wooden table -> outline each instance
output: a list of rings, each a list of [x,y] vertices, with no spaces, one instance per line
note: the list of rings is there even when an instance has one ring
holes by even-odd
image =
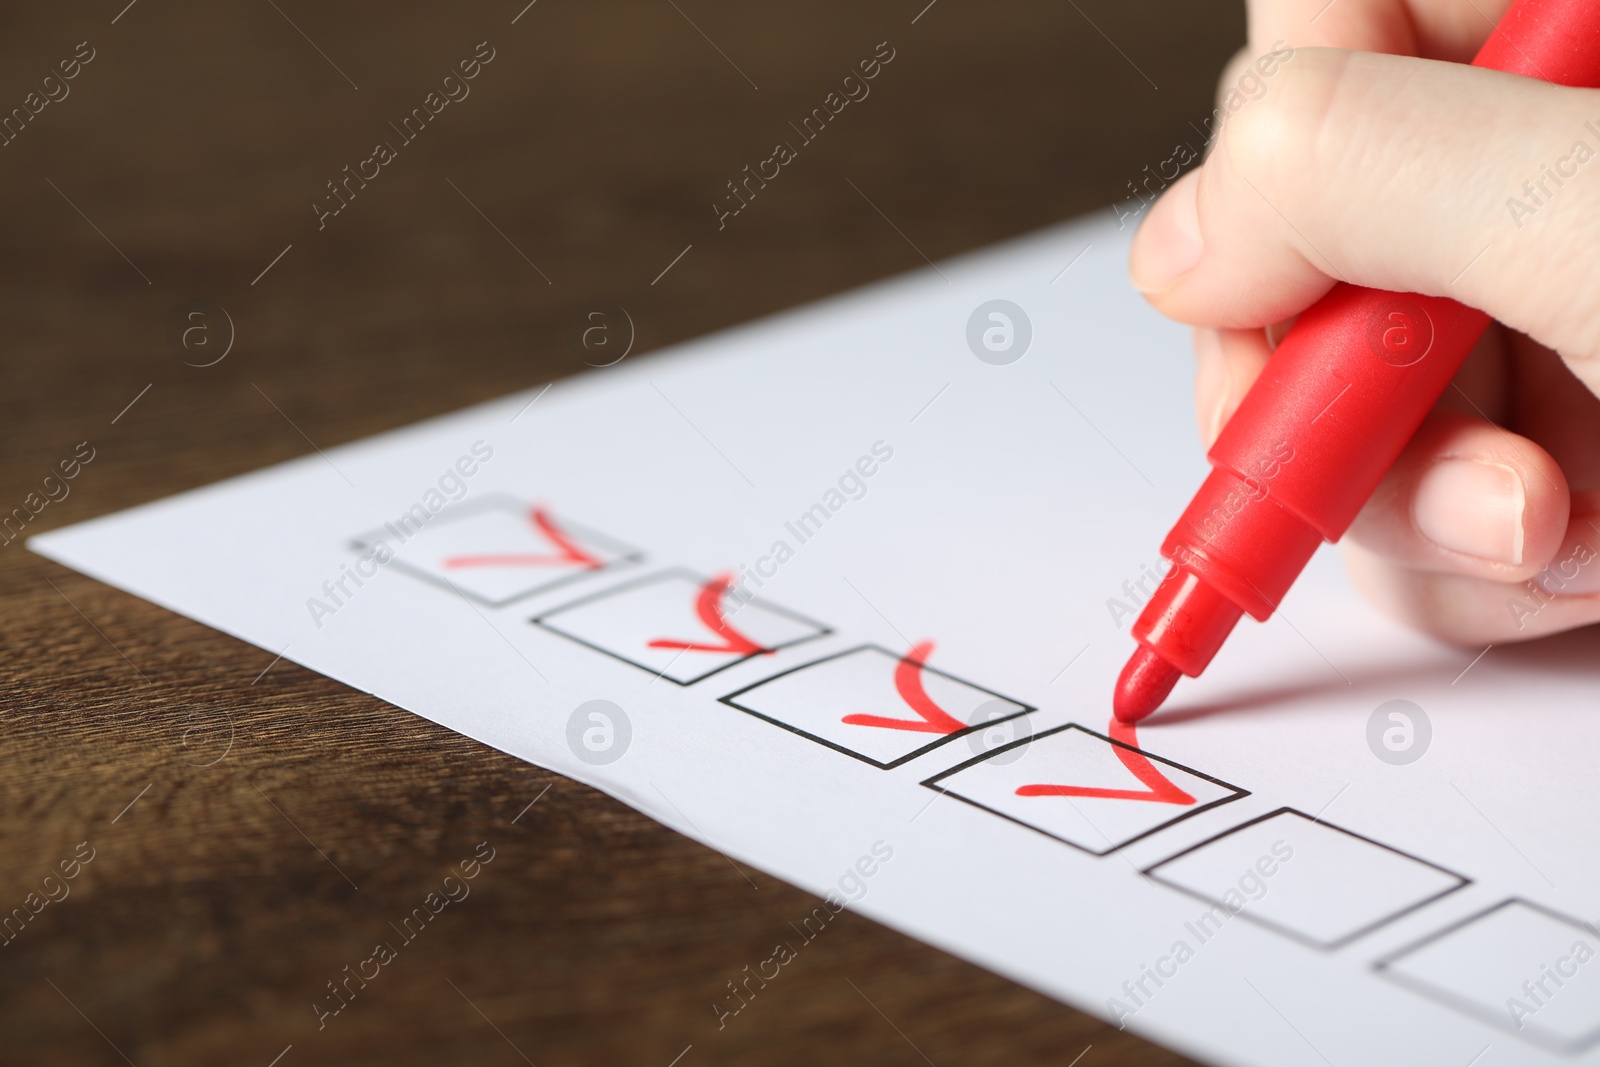
[[[1197,147],[1216,72],[1244,32],[1235,4],[1146,1],[742,4],[724,0],[419,4],[98,0],[84,5],[11,5],[0,19],[0,106],[25,108],[0,152],[3,256],[2,509],[17,508],[7,538],[81,521],[582,370],[573,322],[605,300],[629,309],[643,353],[1108,205],[1183,140]],[[814,902],[808,895],[680,837],[616,802],[28,553],[17,538],[0,551],[4,595],[0,909],[23,908],[0,948],[0,1060],[38,1064],[382,1064],[1053,1063],[1167,1065],[1182,1059],[943,953],[848,913],[746,1011],[719,1030],[710,1004]],[[484,840],[496,851],[467,900],[451,906],[321,1030],[312,1005]],[[895,56],[858,100],[722,230],[712,204],[883,41]],[[458,94],[409,142],[390,128],[445,88]],[[493,57],[464,88],[443,78],[477,51]],[[94,456],[67,484],[44,477],[84,448]],[[44,879],[74,853],[94,856],[70,883]],[[346,166],[371,178],[328,196]],[[388,162],[367,164],[379,139],[399,144]]]

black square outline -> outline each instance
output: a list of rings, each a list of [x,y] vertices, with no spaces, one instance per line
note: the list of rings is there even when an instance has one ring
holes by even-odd
[[[1529,1030],[1518,1030],[1510,1026],[1501,1012],[1484,1012],[1482,1004],[1425,982],[1390,971],[1389,965],[1422,948],[1513,904],[1519,904],[1560,922],[1593,934],[1597,932],[1594,925],[1521,897],[1513,896],[1449,924],[1374,961],[1371,967],[1387,980],[1403,988],[1503,1030],[1547,1050],[1562,1054],[1575,1055],[1593,1046],[1600,1038],[1600,1023],[1586,1034],[1570,1041],[1552,1040]]]
[[[1250,795],[1250,791],[1181,764],[1119,741],[1076,723],[1069,723],[1011,743],[963,762],[923,781],[922,785],[1093,856],[1104,857],[1203,812]],[[1233,795],[1222,797],[1195,808],[1123,841],[1109,844],[1104,850],[1095,850],[1057,835],[1009,814],[997,810],[937,785],[939,781],[1015,747],[1052,736],[1066,730],[1077,730],[1122,748],[1139,753],[1147,759],[1166,764],[1209,782],[1233,791]]]
[[[996,698],[1017,705],[1021,710],[998,719],[989,720],[940,737],[909,753],[886,763],[878,761],[839,744],[812,734],[735,702],[735,698],[790,674],[864,651],[880,652],[897,662],[904,661],[906,657],[876,644],[866,643],[837,652],[779,672],[718,698],[719,702],[829,748],[883,770],[894,769],[941,746],[975,731],[1024,716],[1039,709],[1033,706],[925,664],[922,669]]]
[[[1156,862],[1142,871],[1145,876],[1172,889],[1210,904],[1227,908],[1225,903],[1161,878],[1153,873],[1160,867],[1241,830],[1284,814],[1291,814],[1380,848],[1458,879],[1458,884],[1425,898],[1330,942],[1316,940],[1285,926],[1254,916],[1246,909],[1233,914],[1311,948],[1332,953],[1384,926],[1431,904],[1474,883],[1471,878],[1415,855],[1315,817],[1288,806],[1284,806],[1218,833],[1181,851]]]
[[[646,557],[644,550],[563,517],[561,528],[574,534],[586,543],[597,544],[619,556],[597,569],[577,572],[553,579],[544,584],[500,600],[492,600],[467,590],[407,563],[396,556],[389,566],[430,584],[448,590],[486,607],[497,609],[583,580],[642,563]],[[443,524],[490,511],[503,511],[524,515],[532,505],[507,494],[493,493],[447,507],[436,516]],[[350,547],[359,550],[367,549],[390,532],[386,527],[351,538]],[[438,524],[430,523],[425,529]]]
[[[673,577],[687,577],[701,587],[710,579],[685,567],[672,567],[590,594],[548,610],[527,620],[546,631],[642,670],[665,681],[684,687],[692,686],[717,674],[763,655],[829,636],[834,632],[831,627],[805,616],[767,601],[752,597],[745,602],[815,628],[818,632],[769,647],[766,652],[752,653],[714,668],[686,681],[680,681],[652,668],[549,625],[545,620],[576,607]]]

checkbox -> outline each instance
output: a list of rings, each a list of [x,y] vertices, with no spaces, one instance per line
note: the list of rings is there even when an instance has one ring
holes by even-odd
[[[1247,791],[1076,724],[1067,724],[994,750],[923,781],[923,785],[1035,830],[1088,853],[1101,857],[1201,812],[1248,795]]]
[[[1574,1054],[1600,1040],[1600,935],[1591,924],[1524,900],[1509,899],[1431,935],[1375,963],[1375,969],[1397,983],[1552,1051]]]
[[[1231,829],[1156,864],[1145,871],[1151,878],[1313,947],[1333,950],[1468,884],[1470,879],[1430,862],[1286,807]]]
[[[532,619],[533,624],[682,686],[692,685],[727,668],[830,633],[827,626],[765,601],[743,598],[733,590],[731,574],[707,578],[679,568],[651,575],[556,608]]]
[[[842,753],[884,769],[896,767],[958,737],[971,737],[977,745],[989,731],[1010,732],[1016,719],[1035,708],[925,665],[933,643],[922,643],[903,656],[876,646],[864,645],[787,670],[721,698],[721,702]]]
[[[629,545],[577,523],[542,506],[525,504],[510,497],[496,495],[448,508],[433,516],[420,506],[354,541],[354,547],[365,552],[383,542],[395,555],[388,566],[463,595],[488,607],[497,607],[563,587],[580,579],[639,563],[644,554]]]

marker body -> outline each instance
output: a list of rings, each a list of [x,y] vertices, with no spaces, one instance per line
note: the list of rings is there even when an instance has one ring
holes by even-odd
[[[1408,442],[1488,324],[1487,315],[1448,299],[1396,294],[1341,284],[1300,317],[1209,452],[1212,472],[1163,543],[1162,554],[1175,564],[1133,627],[1134,637],[1188,676],[1201,674],[1242,614],[1267,619],[1321,542],[1338,540]]]
[[[1321,543],[1341,537],[1449,383],[1490,321],[1486,314],[1445,298],[1386,292],[1340,284],[1300,316],[1207,455],[1214,468],[1162,546],[1162,554],[1174,564],[1132,628],[1141,647],[1119,680],[1113,711],[1123,721],[1135,721],[1154,710],[1165,696],[1160,661],[1190,677],[1201,673],[1244,613],[1265,621]],[[1600,87],[1600,5],[1588,0],[1516,0],[1473,61],[1477,65],[1572,86]]]

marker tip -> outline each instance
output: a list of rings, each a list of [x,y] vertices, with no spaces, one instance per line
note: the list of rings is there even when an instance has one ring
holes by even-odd
[[[1130,659],[1118,678],[1113,701],[1114,716],[1121,722],[1134,723],[1144,718],[1157,709],[1170,693],[1182,673],[1153,651],[1141,645]]]

